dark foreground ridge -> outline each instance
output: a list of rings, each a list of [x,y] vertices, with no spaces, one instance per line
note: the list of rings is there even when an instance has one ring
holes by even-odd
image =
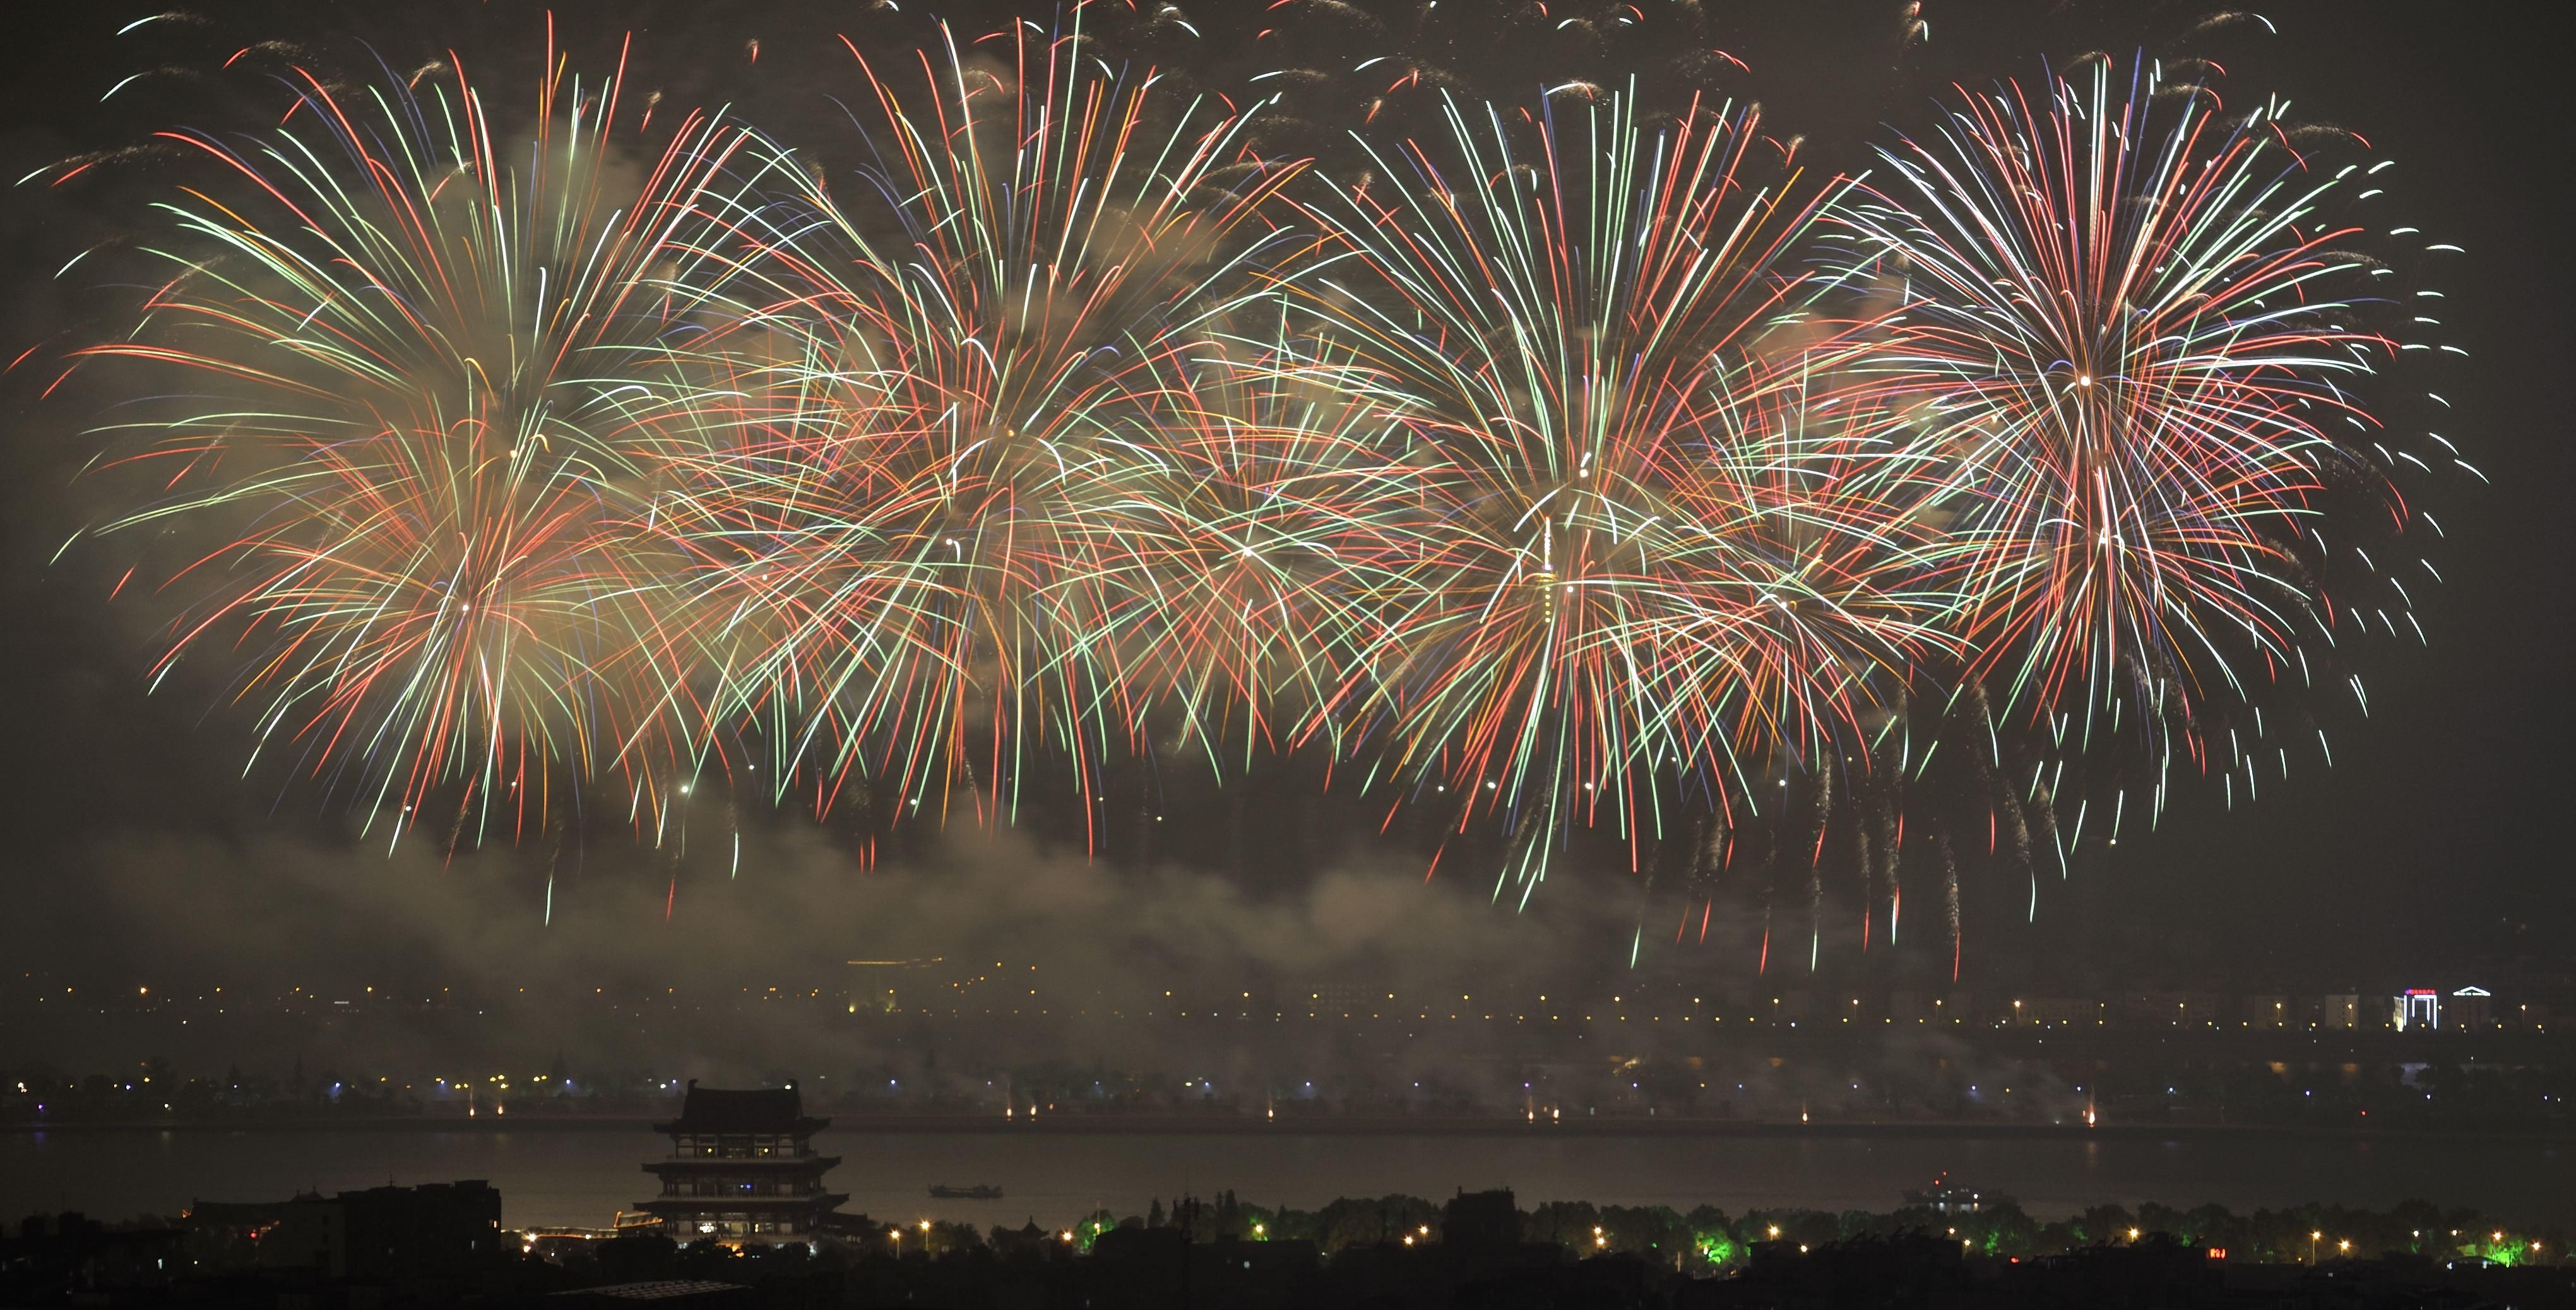
[[[2512,1228],[2477,1213],[2409,1201],[2385,1213],[2316,1206],[2239,1216],[2219,1207],[2100,1206],[2059,1222],[2038,1223],[2010,1200],[1948,1192],[1892,1213],[1692,1210],[1548,1202],[1524,1211],[1510,1191],[1462,1192],[1442,1204],[1407,1196],[1339,1200],[1315,1212],[1263,1208],[1225,1193],[1121,1218],[1104,1209],[1065,1227],[976,1227],[927,1219],[900,1225],[834,1213],[829,1231],[790,1242],[675,1242],[658,1230],[503,1230],[499,1192],[469,1180],[250,1204],[199,1203],[177,1217],[106,1224],[74,1214],[29,1217],[0,1239],[0,1306],[181,1306],[215,1310],[358,1310],[404,1306],[574,1307],[647,1305],[1054,1310],[1346,1307],[1441,1310],[1784,1310],[1907,1307],[2009,1310],[2089,1307],[2519,1307],[2576,1307],[2576,1266],[2564,1263],[2564,1233]]]

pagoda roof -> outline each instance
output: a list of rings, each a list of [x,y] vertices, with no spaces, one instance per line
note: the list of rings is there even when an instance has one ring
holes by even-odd
[[[668,1134],[806,1134],[827,1126],[830,1119],[803,1116],[800,1095],[792,1082],[778,1089],[703,1089],[690,1080],[679,1118],[654,1125],[655,1131]]]

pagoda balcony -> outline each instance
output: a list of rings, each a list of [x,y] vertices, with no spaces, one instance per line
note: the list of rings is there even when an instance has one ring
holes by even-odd
[[[636,1208],[662,1217],[712,1215],[734,1213],[759,1214],[798,1213],[836,1208],[848,1199],[847,1194],[816,1193],[798,1197],[756,1197],[752,1196],[712,1197],[656,1197],[639,1202]]]
[[[835,1156],[806,1155],[802,1156],[758,1158],[683,1157],[644,1162],[640,1167],[648,1173],[692,1175],[741,1173],[759,1176],[787,1173],[824,1172],[840,1164],[840,1158]]]

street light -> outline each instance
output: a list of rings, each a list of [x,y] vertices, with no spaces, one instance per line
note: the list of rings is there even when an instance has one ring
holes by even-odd
[[[2311,1231],[2311,1263],[2313,1267],[2317,1262],[2317,1243],[2322,1237],[2321,1231]]]

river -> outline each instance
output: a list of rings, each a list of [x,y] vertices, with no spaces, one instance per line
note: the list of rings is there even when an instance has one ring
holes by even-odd
[[[2576,1142],[2452,1137],[2325,1137],[2255,1132],[2070,1136],[1806,1132],[1674,1136],[1552,1132],[1421,1135],[1273,1132],[930,1132],[834,1127],[817,1137],[818,1150],[843,1157],[829,1183],[851,1195],[847,1208],[882,1219],[1064,1224],[1102,1204],[1121,1214],[1143,1212],[1151,1198],[1232,1189],[1247,1203],[1312,1208],[1335,1197],[1403,1193],[1438,1198],[1463,1188],[1513,1187],[1524,1206],[1555,1198],[1607,1203],[1886,1210],[1944,1169],[1960,1182],[2017,1196],[2033,1214],[2051,1219],[2100,1202],[2220,1203],[2238,1210],[2316,1201],[2379,1209],[2410,1197],[2477,1208],[2518,1223],[2576,1222]],[[481,1177],[501,1189],[510,1226],[605,1226],[614,1211],[646,1197],[650,1180],[639,1166],[665,1145],[643,1128],[567,1127],[464,1131],[398,1127],[294,1130],[87,1129],[0,1133],[0,1219],[65,1208],[107,1218],[178,1212],[193,1199],[248,1201],[400,1183]],[[1005,1187],[1002,1201],[928,1201],[929,1183]]]

